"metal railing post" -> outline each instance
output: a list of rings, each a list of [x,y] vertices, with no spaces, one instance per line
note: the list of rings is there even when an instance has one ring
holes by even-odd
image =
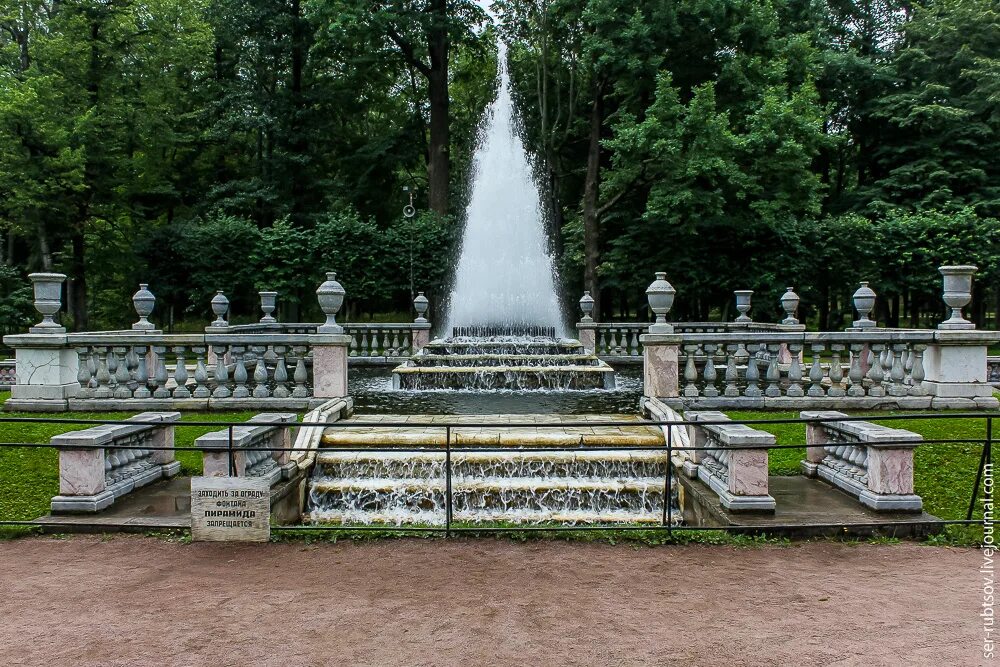
[[[446,527],[445,525],[446,538],[451,537],[452,507],[452,484],[451,461],[451,450],[450,443],[451,427],[450,425],[446,427],[446,487],[445,491],[446,499]]]
[[[983,447],[967,513],[966,520],[972,519],[984,471],[985,465],[990,458],[990,453],[992,438],[992,417],[986,417],[986,438],[983,442]]]
[[[229,477],[236,477],[236,470],[233,445],[233,427],[231,423],[228,427],[228,441],[227,445],[228,451],[229,473]]]
[[[662,524],[665,526],[669,535],[672,530],[672,459],[672,426],[667,426],[667,434],[666,451],[667,455],[665,471]]]

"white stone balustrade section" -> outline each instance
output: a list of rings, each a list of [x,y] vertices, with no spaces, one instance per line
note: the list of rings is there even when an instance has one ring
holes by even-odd
[[[723,507],[731,511],[773,512],[776,506],[775,499],[768,494],[768,446],[776,444],[774,435],[743,424],[725,423],[697,423],[688,425],[688,438],[691,448],[709,448],[688,451],[689,456],[683,461],[682,469],[688,477],[699,479],[717,493]],[[684,413],[685,420],[693,422],[728,422],[729,418],[720,411],[689,411]]]
[[[147,412],[128,418],[129,424],[107,424],[52,437],[51,443],[59,446],[59,494],[51,499],[51,510],[55,513],[92,513],[107,508],[118,498],[149,483],[179,474],[181,464],[174,459],[174,426],[181,416],[179,412]]]
[[[753,332],[721,334],[682,334],[678,349],[678,394],[685,407],[797,408],[819,406],[862,408],[993,408],[998,404],[986,379],[986,343],[999,337],[994,332],[939,332],[928,330],[869,329],[834,333],[779,332]]]
[[[237,477],[254,477],[266,479],[272,487],[280,481],[290,479],[298,465],[290,458],[290,449],[295,439],[294,428],[277,425],[295,423],[297,419],[296,413],[261,413],[253,417],[244,424],[232,427],[232,455],[233,471]],[[195,446],[203,451],[203,475],[209,477],[230,476],[230,449],[229,428],[201,435],[195,442]]]
[[[800,413],[800,419],[811,420],[807,427],[807,458],[801,463],[803,472],[808,476],[822,478],[858,499],[864,506],[880,511],[919,511],[923,508],[920,496],[914,494],[913,477],[913,451],[923,439],[918,433],[863,421],[835,421],[849,415],[833,411],[804,411]]]
[[[349,362],[360,365],[397,365],[400,359],[406,358],[415,353],[430,341],[431,322],[413,322],[398,324],[343,324],[344,334],[351,337],[349,348]],[[306,323],[256,323],[245,325],[235,325],[228,328],[229,332],[242,334],[253,333],[315,334],[318,325]]]
[[[587,350],[593,350],[597,356],[610,363],[641,363],[644,347],[640,337],[649,331],[650,323],[609,323],[581,322],[577,324],[578,338]],[[673,322],[674,334],[710,334],[740,332],[765,332],[800,331],[805,328],[800,325],[786,325],[762,323],[718,322]]]

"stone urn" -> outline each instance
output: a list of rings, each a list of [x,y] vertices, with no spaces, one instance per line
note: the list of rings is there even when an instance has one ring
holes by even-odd
[[[430,308],[431,303],[424,294],[423,292],[417,292],[417,296],[413,301],[413,308],[417,313],[417,319],[413,320],[415,322],[419,322],[422,324],[427,322],[427,309]]]
[[[787,316],[780,322],[784,325],[795,325],[799,324],[799,320],[795,316],[800,300],[799,296],[794,291],[790,285],[780,299],[780,303]]]
[[[342,333],[344,328],[336,323],[336,315],[342,306],[346,292],[342,285],[336,281],[336,272],[327,272],[327,280],[320,285],[316,292],[319,304],[326,317],[326,322],[317,329],[318,333]]]
[[[941,329],[975,329],[974,323],[965,319],[961,310],[972,301],[972,283],[973,275],[979,268],[971,265],[959,265],[957,266],[940,266],[939,271],[943,277],[943,299],[946,305],[952,309],[951,317],[937,326]]]
[[[274,323],[278,320],[272,315],[276,308],[276,304],[277,292],[271,291],[261,291],[259,293],[261,308],[264,314],[259,323],[266,323],[264,324]]]
[[[211,299],[211,307],[213,312],[216,316],[216,320],[211,323],[211,327],[227,327],[228,323],[225,317],[228,312],[230,304],[229,300],[224,294],[223,290],[218,290],[216,295]]]
[[[581,322],[593,322],[592,314],[595,306],[595,301],[591,295],[590,291],[585,291],[583,296],[579,301],[579,305],[583,315]]]
[[[53,273],[33,273],[28,276],[33,285],[34,301],[34,306],[44,319],[29,329],[30,333],[63,333],[67,330],[52,319],[61,309],[61,298],[62,284],[66,278],[65,274]]]
[[[853,303],[855,308],[859,314],[859,319],[853,322],[853,328],[871,328],[877,326],[876,322],[870,319],[869,316],[875,306],[876,298],[876,294],[869,286],[868,281],[862,281],[859,287],[853,295]]]
[[[650,333],[673,333],[673,327],[667,323],[666,316],[672,308],[676,292],[672,285],[667,281],[665,272],[655,272],[656,279],[649,286],[646,291],[649,306],[657,318],[649,329]]]
[[[137,292],[133,294],[132,299],[135,310],[139,317],[139,321],[132,325],[132,330],[155,330],[155,325],[147,320],[149,316],[153,311],[155,306],[155,297],[152,292],[148,290],[148,284],[141,283]]]
[[[749,323],[753,321],[747,314],[751,308],[751,298],[754,290],[734,290],[736,304],[736,308],[740,315],[734,321],[738,323]]]

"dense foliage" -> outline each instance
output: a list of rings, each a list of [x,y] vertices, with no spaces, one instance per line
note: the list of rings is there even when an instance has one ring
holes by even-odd
[[[225,288],[237,313],[253,314],[256,290],[278,290],[283,320],[315,319],[313,291],[326,270],[335,270],[349,291],[349,318],[408,309],[415,288],[441,302],[459,233],[468,169],[482,112],[495,88],[495,50],[482,8],[469,0],[0,0],[0,229],[7,236],[0,263],[0,329],[22,327],[30,298],[22,287],[28,270],[58,270],[68,273],[68,323],[76,328],[122,326],[130,319],[123,305],[141,279],[157,293],[159,323],[204,323],[213,291]],[[548,207],[568,301],[587,287],[598,297],[601,317],[644,318],[642,292],[656,269],[665,269],[678,290],[677,315],[692,320],[728,316],[732,289],[754,289],[757,318],[776,315],[778,294],[793,284],[814,326],[838,326],[851,315],[849,297],[859,279],[869,280],[880,294],[879,317],[892,324],[922,326],[941,314],[937,265],[946,261],[980,265],[973,314],[982,324],[1000,306],[1000,8],[986,0],[498,0],[499,32],[509,42],[516,95]],[[409,220],[400,214],[412,194],[420,214]]]

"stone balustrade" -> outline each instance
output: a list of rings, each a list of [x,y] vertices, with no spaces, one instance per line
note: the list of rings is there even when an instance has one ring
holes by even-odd
[[[92,513],[107,508],[119,497],[157,480],[173,476],[179,473],[181,464],[174,459],[174,425],[180,418],[180,412],[147,412],[128,418],[129,424],[107,424],[52,437],[51,444],[59,446],[59,494],[51,499],[52,513]]]
[[[923,439],[918,433],[863,421],[835,421],[848,415],[833,411],[802,411],[799,418],[811,420],[807,427],[807,458],[802,463],[803,473],[809,476],[822,478],[858,499],[865,506],[882,511],[920,511],[923,507],[921,497],[913,493],[913,452]]]
[[[688,438],[690,449],[686,451],[681,468],[689,478],[700,480],[718,494],[722,506],[731,511],[754,511],[773,512],[776,506],[774,498],[768,494],[768,446],[776,444],[774,435],[743,424],[725,423],[697,423],[702,422],[728,422],[729,418],[720,411],[688,411],[683,414],[686,421],[696,422],[688,425]]]
[[[203,475],[209,477],[230,476],[263,478],[272,487],[281,481],[289,479],[297,469],[297,465],[290,457],[290,449],[294,440],[294,428],[277,425],[281,423],[291,424],[297,421],[296,413],[263,413],[255,416],[242,425],[232,427],[232,439],[230,443],[230,429],[224,429],[199,436],[194,445],[203,451]],[[232,457],[232,467],[230,467],[230,453]]]
[[[11,387],[16,383],[16,361],[12,359],[10,360],[0,360],[0,391],[10,391]]]

